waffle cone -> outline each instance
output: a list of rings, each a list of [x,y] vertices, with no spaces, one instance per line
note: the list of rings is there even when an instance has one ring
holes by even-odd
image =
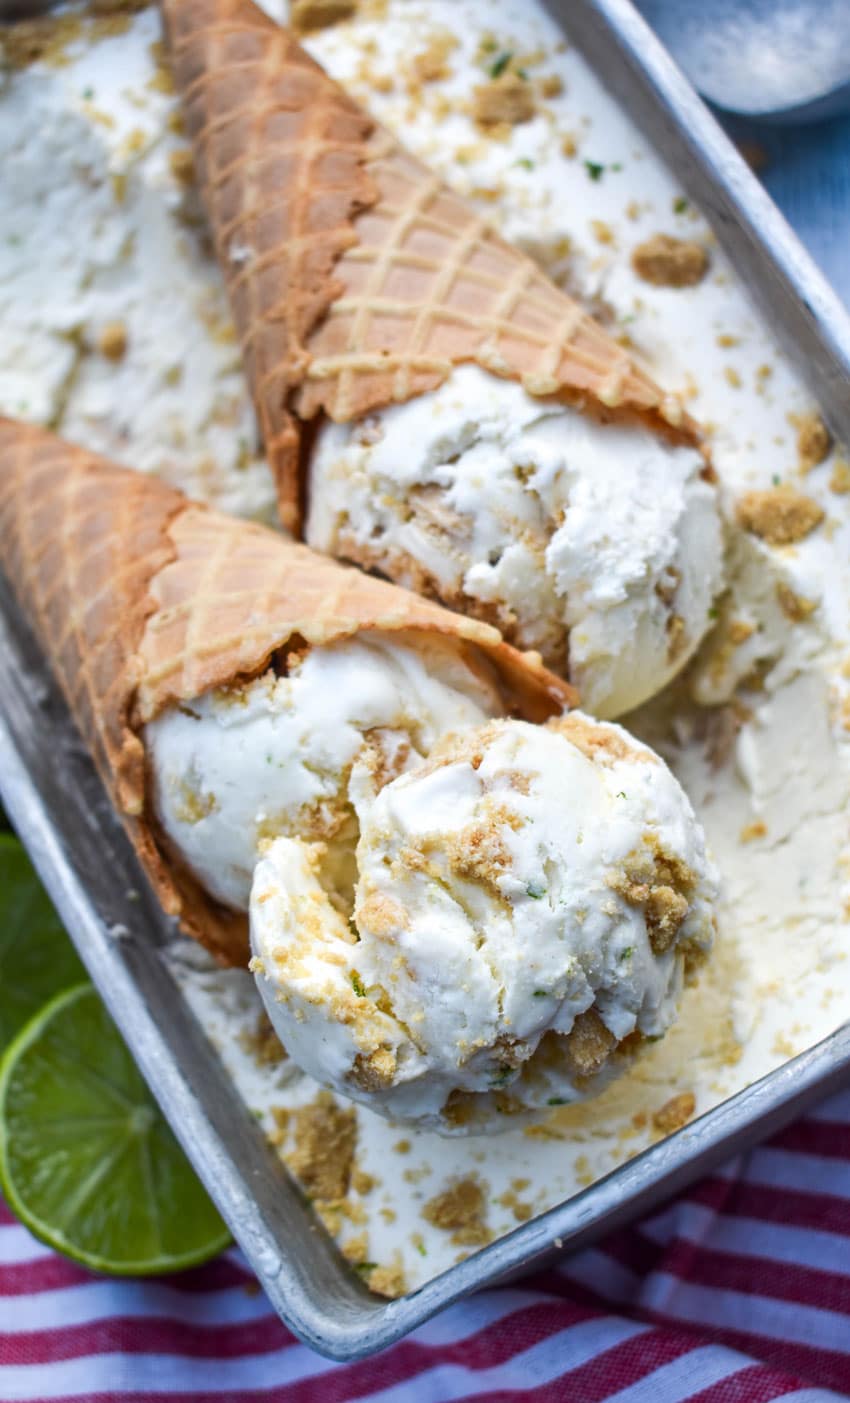
[[[301,426],[322,412],[341,423],[436,388],[460,362],[469,362],[518,381],[533,395],[558,396],[598,413],[643,416],[663,430],[693,436],[677,400],[665,395],[629,355],[528,257],[499,238],[475,209],[393,140],[305,53],[293,36],[270,21],[251,0],[162,0],[176,77],[195,147],[197,171],[229,291],[266,447],[278,480],[282,517],[290,529],[299,526]]]
[[[264,528],[209,511],[155,480],[126,471],[35,428],[0,420],[0,562],[40,641],[164,909],[226,963],[244,963],[248,956],[247,919],[213,901],[167,848],[149,809],[142,727],[168,705],[189,702],[207,690],[261,674],[276,653],[291,643],[327,644],[365,631],[439,633],[486,657],[498,675],[507,707],[531,721],[543,720],[574,700],[572,689],[546,671],[537,656],[513,650],[493,628],[448,611],[396,587],[329,560]]]

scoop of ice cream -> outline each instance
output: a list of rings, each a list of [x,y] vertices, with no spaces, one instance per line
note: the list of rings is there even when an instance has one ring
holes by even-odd
[[[291,1056],[317,1080],[394,1118],[457,1134],[503,1129],[510,1119],[592,1094],[621,1069],[642,1038],[662,1035],[674,1019],[684,969],[711,946],[716,879],[691,805],[664,762],[617,727],[574,713],[542,726],[502,719],[445,739],[424,763],[379,788],[367,766],[356,764],[350,785],[360,827],[354,912],[350,920],[330,903],[321,872],[322,849],[287,837],[269,843],[256,869],[250,908],[253,966],[270,1018]]]
[[[322,424],[312,459],[307,540],[318,549],[381,570],[402,584],[437,596],[452,607],[496,622],[512,643],[539,650],[549,665],[574,681],[588,710],[603,717],[620,716],[659,690],[684,664],[707,630],[711,605],[722,578],[722,539],[716,491],[705,479],[703,459],[693,448],[674,446],[640,425],[604,423],[562,403],[532,398],[519,384],[497,378],[474,366],[462,366],[438,389],[354,424]]]
[[[357,823],[347,787],[354,760],[361,756],[380,780],[387,780],[428,755],[438,738],[504,712],[495,675],[478,652],[435,637],[362,633],[354,640],[289,653],[282,676],[280,668],[244,685],[210,692],[187,705],[171,706],[145,729],[155,812],[168,839],[208,892],[234,909],[247,909],[253,871],[260,842],[285,833],[325,843],[325,879],[342,888],[353,879]]]

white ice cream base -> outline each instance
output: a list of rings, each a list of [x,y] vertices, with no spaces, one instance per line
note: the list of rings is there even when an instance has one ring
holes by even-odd
[[[687,661],[710,626],[709,612],[721,583],[723,547],[715,490],[703,479],[704,460],[694,448],[674,447],[643,426],[601,423],[573,407],[532,397],[517,382],[501,379],[475,365],[462,365],[436,390],[352,424],[323,423],[311,459],[307,539],[316,549],[339,555],[354,547],[393,561],[392,577],[415,588],[417,568],[425,572],[443,599],[453,604],[462,597],[494,609],[494,618],[520,647],[538,649],[555,667],[566,665],[588,711],[600,717],[616,717],[654,695]]]
[[[554,1049],[541,1060],[536,1054],[545,1033],[571,1034],[576,1018],[592,1007],[617,1043],[637,1032],[650,1039],[662,1037],[673,1022],[682,986],[684,945],[707,952],[712,940],[716,878],[690,805],[666,766],[617,727],[595,728],[624,748],[623,756],[587,755],[557,729],[509,719],[459,737],[445,760],[410,769],[376,792],[367,766],[355,764],[349,785],[359,819],[353,938],[345,916],[330,905],[313,852],[295,838],[270,840],[256,870],[251,899],[253,965],[269,1017],[294,1061],[318,1080],[390,1116],[449,1133],[502,1132],[513,1117],[591,1096],[629,1064],[612,1056],[589,1077]],[[621,888],[630,864],[658,848],[692,872],[696,884],[684,919],[665,949],[653,949],[642,905],[630,904]],[[467,871],[471,834],[491,835],[505,850],[496,867]],[[376,1055],[386,1078],[358,1077],[358,1065]],[[455,1122],[449,1112],[459,1096],[465,1115]],[[462,855],[460,871],[450,860],[453,839]]]
[[[502,712],[501,696],[485,664],[477,672],[460,660],[452,647],[433,637],[428,642],[365,632],[354,639],[311,651],[291,661],[287,676],[269,674],[243,687],[213,691],[181,707],[171,707],[145,728],[154,800],[163,827],[203,886],[216,898],[237,909],[246,910],[261,840],[282,834],[311,838],[339,837],[340,862],[350,846],[351,824],[345,824],[347,773],[368,738],[391,751],[403,742],[410,749],[407,765],[422,759],[444,733],[474,725]]]

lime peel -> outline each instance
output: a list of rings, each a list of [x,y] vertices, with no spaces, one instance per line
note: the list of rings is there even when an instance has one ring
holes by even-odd
[[[166,1122],[92,985],[84,982],[56,996],[19,1031],[0,1061],[0,1185],[11,1209],[38,1239],[94,1271],[123,1275],[147,1275],[173,1271],[200,1264],[221,1252],[231,1238]]]

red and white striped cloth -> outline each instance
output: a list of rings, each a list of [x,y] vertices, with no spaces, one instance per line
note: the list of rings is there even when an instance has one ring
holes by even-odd
[[[88,1403],[208,1400],[213,1403],[437,1403],[473,1399],[481,1403],[681,1403],[764,1403],[777,1398],[807,1403],[850,1396],[850,1090],[635,1226],[521,1284],[485,1292],[447,1311],[398,1345],[367,1361],[334,1365],[296,1341],[275,1318],[237,1252],[182,1276],[146,1282],[109,1281],[88,1274],[43,1249],[0,1205],[0,1403],[76,1399]]]

